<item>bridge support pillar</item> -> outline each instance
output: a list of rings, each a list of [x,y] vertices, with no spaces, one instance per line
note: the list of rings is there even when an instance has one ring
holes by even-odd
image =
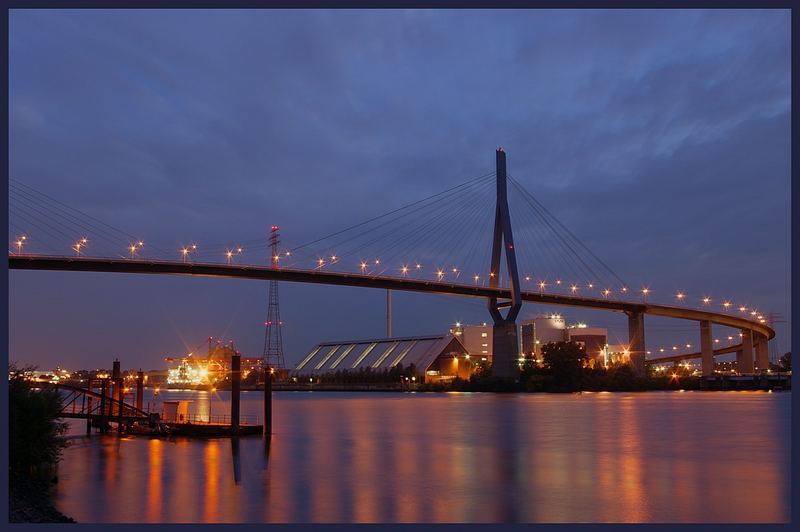
[[[703,376],[713,376],[714,372],[714,363],[713,348],[712,329],[710,321],[704,320],[700,322],[700,337],[701,355],[702,359],[701,366]]]
[[[493,325],[492,352],[492,375],[496,377],[517,379],[519,377],[518,346],[517,325],[512,321],[502,321]]]
[[[240,391],[241,369],[241,359],[239,353],[233,353],[231,357],[231,425],[232,435],[238,436],[239,432],[240,408]]]
[[[760,372],[766,372],[769,368],[769,362],[768,339],[765,335],[759,334],[754,334],[755,338],[756,360],[757,365]]]
[[[631,365],[636,375],[642,377],[646,376],[645,367],[645,358],[646,352],[645,345],[644,312],[625,312],[628,316],[629,344],[629,354]]]
[[[737,353],[737,369],[740,374],[750,374],[754,373],[753,348],[753,340],[752,331],[748,329],[741,329],[742,339],[742,348]]]
[[[493,319],[492,362],[492,375],[501,378],[518,380],[520,375],[518,360],[519,348],[516,319],[522,306],[522,302],[516,258],[513,240],[513,234],[507,199],[506,155],[501,147],[496,152],[496,199],[495,218],[492,247],[491,270],[489,284],[491,288],[498,288],[501,274],[501,254],[505,254],[509,283],[510,301],[499,302],[497,297],[488,298],[488,309]],[[509,308],[505,317],[500,313],[500,308]]]

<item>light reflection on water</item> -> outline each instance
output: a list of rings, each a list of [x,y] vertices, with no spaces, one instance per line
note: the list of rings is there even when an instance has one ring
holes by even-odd
[[[789,522],[790,393],[736,392],[655,392],[639,394],[442,394],[275,392],[273,434],[269,447],[261,437],[200,440],[104,436],[82,437],[84,422],[73,422],[72,439],[59,468],[56,506],[79,522]],[[229,414],[228,392],[162,392],[159,399],[190,398],[193,414]],[[244,392],[241,413],[256,417],[263,413],[262,393]]]

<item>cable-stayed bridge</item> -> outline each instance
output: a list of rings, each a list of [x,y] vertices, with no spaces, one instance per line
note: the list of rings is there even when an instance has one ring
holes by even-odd
[[[506,171],[506,155],[502,148],[496,151],[496,169],[439,193],[296,246],[286,246],[276,252],[266,232],[263,237],[225,243],[185,242],[173,245],[123,231],[13,179],[10,183],[10,226],[9,267],[17,269],[209,276],[364,287],[484,298],[494,325],[493,346],[493,373],[512,378],[517,370],[518,350],[516,319],[523,301],[622,312],[628,316],[628,348],[634,368],[643,374],[646,360],[644,315],[695,321],[700,329],[700,351],[680,355],[680,359],[701,358],[703,375],[713,375],[714,356],[736,351],[739,372],[748,373],[769,368],[768,342],[775,334],[766,316],[754,308],[715,297],[678,292],[670,302],[656,302],[651,287],[632,288]],[[714,344],[712,325],[739,328],[741,343],[720,348]],[[652,360],[671,361],[675,356]]]

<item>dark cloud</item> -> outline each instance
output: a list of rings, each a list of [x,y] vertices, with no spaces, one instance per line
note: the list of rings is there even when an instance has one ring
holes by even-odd
[[[10,15],[10,151],[12,176],[92,215],[169,249],[195,239],[218,242],[261,237],[272,223],[280,223],[286,240],[296,244],[423,197],[493,169],[495,147],[503,144],[509,155],[509,170],[632,285],[650,284],[655,292],[713,292],[789,316],[789,173],[790,43],[788,11],[657,10],[613,11],[325,11],[19,10]],[[256,283],[13,272],[11,276],[11,357],[47,365],[65,359],[100,365],[114,354],[152,366],[164,353],[182,350],[180,339],[227,333],[250,353],[260,351],[266,286]],[[293,361],[318,340],[382,335],[382,292],[286,285],[282,291],[288,358]],[[396,297],[398,330],[404,334],[442,331],[451,322],[488,320],[482,302],[404,294]],[[779,344],[788,349],[788,327],[781,327]]]

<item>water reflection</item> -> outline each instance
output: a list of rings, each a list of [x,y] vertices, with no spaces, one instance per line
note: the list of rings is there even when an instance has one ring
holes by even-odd
[[[751,392],[541,395],[299,393],[275,393],[273,436],[199,440],[104,436],[82,437],[84,425],[73,424],[74,437],[61,465],[56,505],[80,522],[783,522],[789,518],[789,395]],[[225,414],[229,406],[225,392],[179,392],[208,414]],[[242,414],[257,415],[264,409],[262,394],[244,393]],[[176,399],[163,391],[161,399]]]
[[[233,466],[234,482],[239,485],[241,479],[240,449],[240,441],[238,437],[230,438],[231,446],[232,462]]]

